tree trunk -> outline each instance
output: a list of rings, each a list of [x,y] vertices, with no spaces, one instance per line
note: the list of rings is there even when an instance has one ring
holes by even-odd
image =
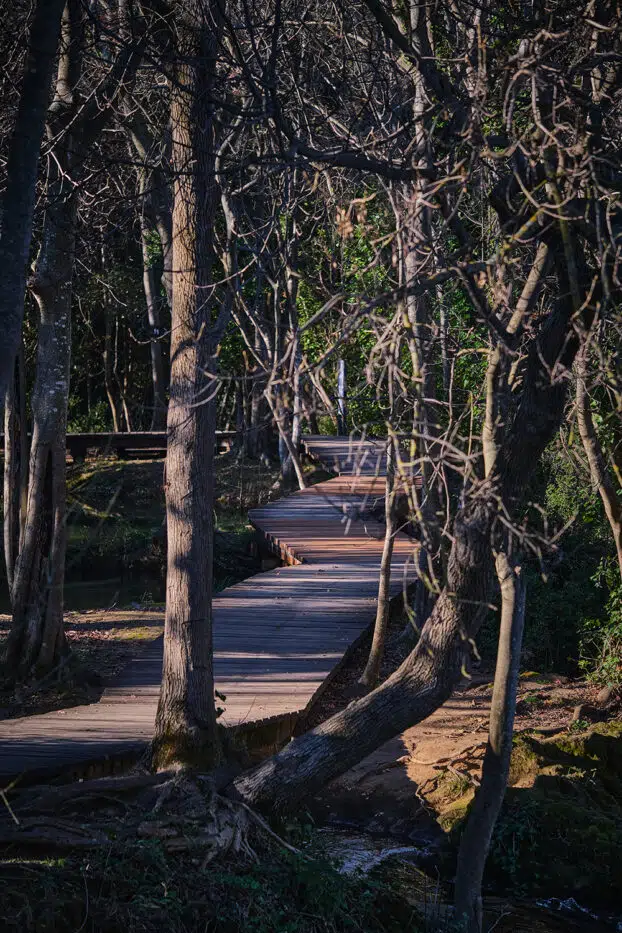
[[[468,498],[454,519],[452,547],[448,558],[447,581],[423,629],[417,646],[397,671],[379,687],[311,731],[293,741],[275,757],[239,777],[234,783],[236,791],[251,805],[278,809],[290,808],[365,757],[378,746],[428,716],[446,700],[460,680],[469,658],[469,645],[476,636],[487,611],[492,593],[493,577],[491,540],[501,508],[504,519],[516,516],[537,463],[563,418],[568,374],[578,347],[572,323],[573,309],[562,260],[558,261],[559,298],[530,349],[523,372],[522,393],[512,422],[505,429],[504,440],[490,477],[470,489]]]
[[[281,474],[286,480],[288,471],[287,462],[293,467],[300,490],[307,488],[298,450],[294,449],[289,422],[289,413],[283,399],[282,385],[276,387],[276,402],[272,398],[272,390],[269,385],[264,393],[269,405],[279,433],[279,455],[281,462]]]
[[[110,91],[118,90],[120,78],[126,87],[140,59],[123,50],[99,94],[84,104],[76,90],[80,83],[84,45],[85,12],[81,0],[67,0],[63,15],[55,96],[48,110],[48,136],[55,142],[53,156],[49,160],[46,208],[41,244],[30,285],[40,310],[36,377],[32,398],[33,426],[27,503],[22,544],[15,568],[12,626],[7,643],[6,659],[9,676],[24,679],[43,674],[55,667],[66,649],[63,627],[63,591],[66,538],[66,433],[71,347],[71,301],[78,200],[77,182],[87,149],[110,116]]]
[[[0,329],[3,335],[0,356],[0,399],[4,399],[14,371],[14,362],[21,338],[27,271],[30,249],[38,167],[41,143],[43,135],[64,4],[64,0],[37,0],[31,28],[28,52],[15,125],[9,147],[5,186],[0,222],[0,267],[2,271],[2,287],[0,291]]]
[[[116,382],[114,372],[114,366],[117,323],[117,316],[113,309],[108,288],[104,286],[102,290],[102,301],[104,317],[104,338],[103,361],[105,390],[111,413],[113,425],[113,430],[116,434],[121,431],[122,417],[121,405],[116,392]],[[100,254],[102,274],[104,276],[107,268],[106,244],[102,241]],[[113,341],[113,315],[114,313],[115,336]]]
[[[576,368],[576,398],[577,418],[580,436],[587,456],[592,481],[600,496],[612,531],[621,574],[622,576],[622,504],[606,462],[605,456],[593,421],[586,384],[587,367],[584,349],[578,356]]]
[[[383,657],[389,618],[391,565],[396,529],[394,501],[394,470],[393,439],[390,435],[387,441],[385,495],[385,535],[381,560],[377,602],[377,609],[372,644],[365,669],[360,679],[361,684],[370,688],[375,686],[378,680]]]
[[[66,429],[69,388],[71,339],[71,302],[78,196],[72,175],[79,148],[79,139],[69,126],[74,116],[74,91],[80,75],[83,47],[83,12],[79,4],[69,2],[65,8],[62,20],[61,45],[55,96],[49,111],[48,134],[62,137],[49,164],[46,210],[40,250],[29,285],[36,299],[40,313],[36,374],[32,397],[32,432],[27,503],[22,546],[16,563],[13,590],[13,617],[7,645],[7,666],[10,676],[23,680],[46,673],[58,664],[66,648],[63,627],[63,592],[66,537]]]
[[[121,408],[115,392],[116,384],[114,377],[113,344],[112,323],[111,314],[107,302],[104,303],[105,325],[104,345],[103,356],[105,389],[111,413],[113,424],[113,431],[117,434],[121,429],[121,421],[122,415]]]
[[[160,302],[154,265],[149,254],[149,228],[146,222],[146,218],[141,216],[141,233],[143,268],[143,281],[150,335],[150,350],[153,402],[150,430],[154,431],[166,429],[166,416],[165,381],[161,342]]]
[[[113,370],[119,393],[124,422],[126,431],[131,432],[133,428],[128,399],[128,390],[130,383],[131,357],[131,346],[128,341],[129,330],[124,315],[121,319],[122,327],[121,332],[123,337],[121,351],[121,375],[119,371],[119,362],[120,356],[118,347],[119,329],[119,316],[116,319],[115,350],[114,365]]]
[[[153,746],[153,764],[158,768],[193,766],[209,769],[219,762],[221,753],[214,700],[212,659],[213,467],[216,423],[215,352],[211,274],[213,259],[213,223],[219,201],[215,175],[214,113],[211,103],[217,36],[209,31],[200,2],[187,2],[177,21],[178,55],[171,105],[173,136],[173,164],[176,174],[173,209],[173,277],[171,371],[166,472],[166,495],[168,551],[163,673]]]
[[[481,933],[483,916],[481,891],[485,865],[493,833],[503,802],[509,774],[524,622],[526,589],[524,575],[513,567],[506,554],[500,552],[495,562],[501,593],[501,620],[496,667],[490,714],[489,736],[483,764],[481,781],[460,842],[455,889],[455,915],[458,928],[466,933]]]
[[[22,547],[16,565],[13,592],[13,619],[7,650],[8,667],[20,680],[42,675],[58,664],[65,649],[63,629],[63,590],[66,538],[66,427],[69,386],[71,337],[71,295],[77,209],[77,196],[72,184],[67,192],[67,183],[61,175],[52,181],[41,246],[31,285],[39,307],[40,317],[36,376],[32,397],[32,432],[27,505]]]
[[[347,434],[347,389],[346,364],[344,359],[339,359],[338,365],[337,407],[338,433],[343,436]]]
[[[7,391],[5,405],[4,444],[4,544],[5,560],[9,593],[12,597],[14,573],[25,521],[27,494],[28,460],[28,432],[26,416],[26,393],[23,345],[16,358],[14,379],[10,383]]]

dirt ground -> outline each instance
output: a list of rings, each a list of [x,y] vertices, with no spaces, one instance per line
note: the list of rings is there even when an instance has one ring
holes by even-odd
[[[136,653],[139,644],[147,644],[163,633],[164,609],[141,609],[120,610],[90,610],[66,613],[66,635],[72,654],[71,671],[59,671],[37,683],[0,692],[0,719],[43,713],[94,702],[99,699],[107,682],[113,679]],[[0,648],[10,628],[10,615],[0,613]]]
[[[333,823],[341,823],[371,832],[403,839],[416,844],[436,841],[438,827],[424,797],[441,772],[449,769],[458,779],[477,780],[486,744],[491,693],[490,677],[479,675],[471,683],[462,687],[438,710],[427,719],[386,743],[327,787],[314,803],[315,816]],[[535,730],[544,734],[557,732],[570,726],[575,709],[582,704],[593,703],[599,690],[583,682],[572,683],[558,678],[545,679],[534,674],[525,674],[521,679],[515,726],[516,732]]]

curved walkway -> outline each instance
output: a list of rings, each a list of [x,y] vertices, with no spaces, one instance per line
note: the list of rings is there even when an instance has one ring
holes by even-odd
[[[265,735],[264,749],[290,736],[297,718],[308,709],[340,664],[348,648],[368,629],[374,617],[384,526],[375,518],[385,490],[380,449],[371,442],[352,444],[348,438],[306,437],[306,451],[339,476],[249,512],[250,520],[272,548],[289,564],[229,587],[214,599],[214,665],[217,690],[226,696],[222,721],[228,726]],[[6,779],[22,773],[26,779],[75,768],[82,774],[90,762],[134,755],[146,745],[152,735],[161,676],[162,646],[161,638],[127,666],[98,703],[0,723],[0,778]],[[393,560],[392,589],[396,594],[402,589],[404,574],[409,572],[412,542],[402,534],[396,537]]]

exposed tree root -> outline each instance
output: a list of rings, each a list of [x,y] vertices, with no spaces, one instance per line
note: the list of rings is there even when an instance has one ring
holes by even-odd
[[[0,822],[0,846],[12,851],[81,850],[91,848],[113,847],[138,838],[160,840],[164,849],[171,853],[195,853],[202,856],[202,866],[225,854],[241,854],[255,861],[257,857],[251,841],[253,835],[264,834],[289,852],[300,854],[296,849],[276,834],[264,820],[244,803],[221,796],[213,776],[183,772],[153,774],[143,773],[117,778],[103,778],[60,787],[37,788],[11,794]]]

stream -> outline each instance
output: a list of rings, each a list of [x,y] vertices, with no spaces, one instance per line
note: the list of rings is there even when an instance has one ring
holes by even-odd
[[[504,933],[548,933],[594,933],[610,931],[622,932],[622,919],[604,911],[600,913],[579,904],[571,897],[566,899],[550,898],[524,899],[506,903],[501,897],[485,897],[485,906],[497,911],[498,916],[487,925],[487,930],[498,930]],[[338,872],[348,875],[358,873],[367,874],[389,859],[403,866],[411,866],[413,870],[427,868],[434,853],[434,846],[424,847],[401,845],[394,839],[335,828],[329,826],[318,830],[322,851],[336,865]],[[449,929],[451,906],[443,899],[447,886],[430,878],[424,899],[413,901],[432,922],[431,929]],[[413,888],[420,887],[424,875],[418,870],[416,886],[413,872]],[[500,924],[505,917],[506,924]]]

